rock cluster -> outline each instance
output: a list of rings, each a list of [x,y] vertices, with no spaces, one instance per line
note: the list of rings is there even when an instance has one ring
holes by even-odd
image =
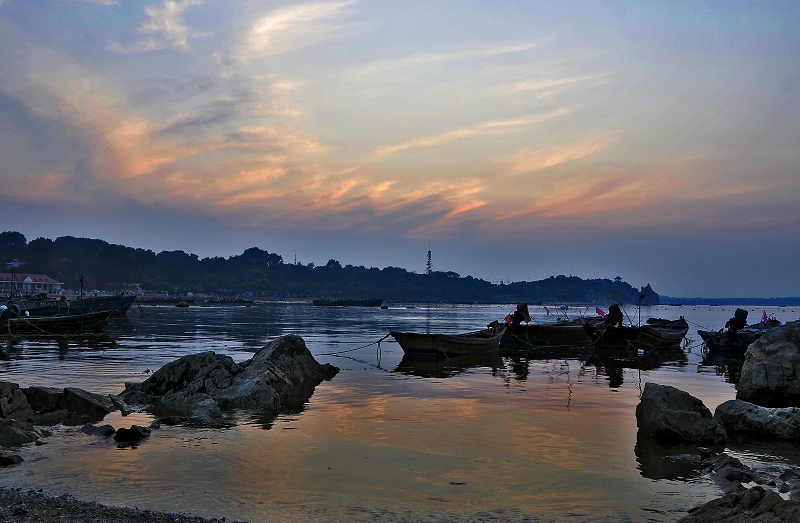
[[[0,381],[0,447],[12,447],[41,442],[50,433],[36,426],[57,424],[74,425],[83,424],[82,432],[114,438],[118,442],[137,442],[147,438],[158,423],[149,427],[133,426],[117,429],[108,425],[98,427],[91,424],[103,419],[110,411],[121,410],[123,415],[137,408],[168,410],[173,415],[162,418],[164,423],[173,424],[183,419],[175,413],[203,419],[220,418],[226,410],[244,409],[273,414],[287,410],[293,410],[307,401],[319,383],[334,376],[339,370],[328,364],[318,364],[301,337],[285,336],[270,343],[245,362],[236,363],[229,357],[210,352],[188,355],[166,365],[141,384],[126,384],[125,390],[118,396],[97,394],[73,387],[59,388],[33,386],[23,389],[18,384]],[[0,467],[21,462],[20,456],[0,454]]]
[[[665,443],[700,443],[716,445],[724,444],[732,438],[753,438],[800,442],[800,409],[793,405],[800,405],[800,324],[792,323],[770,330],[748,348],[735,398],[719,405],[712,416],[701,401],[673,387],[647,383],[636,411],[639,432]],[[800,521],[800,482],[800,469],[786,469],[778,478],[755,472],[726,454],[716,454],[707,449],[702,449],[705,459],[702,464],[726,493],[724,497],[692,510],[682,523],[699,523],[715,521]],[[789,494],[786,500],[779,494]],[[757,483],[747,488],[746,483]]]

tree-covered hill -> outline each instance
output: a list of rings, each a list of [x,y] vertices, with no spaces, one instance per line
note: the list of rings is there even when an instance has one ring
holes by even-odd
[[[7,231],[0,234],[0,261],[7,265],[16,260],[21,263],[15,271],[45,274],[65,284],[67,289],[78,289],[83,275],[86,290],[120,291],[138,288],[148,291],[165,291],[171,294],[200,293],[232,295],[250,293],[257,297],[290,299],[379,297],[389,301],[408,302],[459,302],[512,303],[524,301],[545,304],[607,302],[638,303],[640,290],[619,279],[585,279],[561,275],[538,281],[497,284],[452,272],[414,273],[398,267],[377,268],[347,265],[331,260],[324,266],[285,263],[282,256],[254,247],[237,256],[204,258],[178,250],[158,252],[110,244],[102,240],[64,236],[54,240],[39,238],[28,242],[22,233]],[[648,286],[643,289],[645,297],[642,303],[658,303],[659,296]]]

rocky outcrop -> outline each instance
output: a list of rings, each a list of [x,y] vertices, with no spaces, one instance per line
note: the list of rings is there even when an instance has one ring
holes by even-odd
[[[107,414],[115,409],[114,405],[108,396],[89,392],[79,388],[69,387],[62,389],[47,387],[32,386],[22,390],[34,412],[33,416],[34,422],[38,425],[53,425],[59,423],[74,425],[101,420]]]
[[[748,489],[741,489],[709,502],[699,507],[689,511],[689,515],[679,520],[679,523],[717,523],[721,522],[732,523],[749,523],[753,521],[757,521],[778,523],[782,522],[791,523],[800,521],[800,502],[783,499],[778,493],[760,486],[755,486]]]
[[[0,418],[22,421],[27,421],[32,418],[33,412],[26,396],[17,384],[5,381],[0,381]]]
[[[746,352],[741,374],[737,387],[736,398],[766,407],[781,407],[800,406],[800,323],[795,322],[771,329],[752,344]]]
[[[714,420],[709,409],[698,399],[674,387],[650,383],[646,383],[640,402],[636,408],[637,427],[642,432],[662,441],[675,442],[694,442],[712,444],[724,443],[727,439],[726,431]]]
[[[319,383],[334,376],[339,370],[328,364],[319,364],[313,357],[300,336],[285,336],[275,340],[259,351],[249,360],[238,364],[230,357],[210,352],[188,355],[166,365],[141,384],[126,384],[126,389],[118,396],[128,404],[149,404],[163,409],[206,419],[221,418],[225,410],[242,409],[276,413],[307,401]]]
[[[793,407],[781,408],[773,408],[763,407],[740,400],[729,400],[719,405],[715,410],[714,419],[730,434],[735,434],[766,439],[793,440],[800,439],[800,408]]]

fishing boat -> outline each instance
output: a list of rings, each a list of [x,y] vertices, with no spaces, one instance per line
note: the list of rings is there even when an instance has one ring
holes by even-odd
[[[374,307],[380,307],[384,300],[381,298],[372,298],[370,299],[363,299],[359,300],[353,299],[320,299],[312,300],[312,304],[316,306],[351,306]]]
[[[760,323],[748,325],[747,321],[748,311],[737,308],[732,318],[726,322],[725,327],[719,331],[699,330],[697,332],[709,350],[744,351],[751,344],[772,328],[778,327],[783,324],[773,316],[768,317],[765,312]]]
[[[448,356],[486,353],[497,350],[507,327],[502,324],[493,324],[486,328],[476,331],[457,334],[433,334],[409,332],[390,331],[390,335],[398,342],[405,354],[437,356],[442,355]]]
[[[577,318],[572,320],[560,319],[553,322],[531,323],[527,324],[513,323],[508,325],[503,340],[504,344],[520,344],[543,346],[568,346],[587,345],[591,344],[591,338],[584,327],[585,323],[597,323],[603,320],[599,318]]]
[[[644,349],[651,348],[660,348],[680,345],[688,332],[688,323],[682,315],[678,320],[669,320],[657,318],[649,318],[644,325],[630,326],[606,325],[600,322],[584,324],[584,328],[591,339],[594,346],[599,347],[624,347],[631,346]]]
[[[16,299],[8,299],[18,305],[22,311],[28,311],[31,316],[51,316],[68,313],[72,315],[111,310],[118,316],[125,316],[132,305],[137,299],[135,295],[119,294],[107,296],[91,296],[69,300],[48,298],[32,296]],[[65,307],[68,300],[69,308]]]
[[[7,318],[3,319],[2,327],[6,335],[15,336],[41,336],[45,337],[58,336],[78,336],[100,332],[116,312],[113,310],[102,311],[79,314],[72,314],[52,316],[26,316]]]

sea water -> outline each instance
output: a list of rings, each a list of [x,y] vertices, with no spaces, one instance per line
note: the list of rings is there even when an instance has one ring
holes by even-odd
[[[525,347],[485,358],[423,362],[408,360],[388,333],[392,330],[456,333],[480,328],[514,310],[514,305],[446,305],[390,304],[388,308],[327,307],[277,302],[249,306],[133,307],[125,318],[114,318],[101,336],[85,340],[3,340],[0,379],[26,386],[77,387],[102,394],[118,394],[128,382],[141,382],[166,363],[187,354],[211,350],[242,362],[270,341],[284,334],[301,335],[317,360],[342,369],[332,380],[321,383],[303,407],[271,417],[241,411],[213,424],[193,421],[154,430],[149,438],[133,446],[82,433],[80,427],[56,425],[42,446],[28,445],[16,450],[26,461],[0,470],[0,484],[39,489],[107,504],[257,522],[316,521],[676,521],[689,509],[723,494],[701,469],[693,447],[666,449],[637,440],[635,409],[646,382],[675,386],[701,399],[710,410],[734,396],[742,358],[704,352],[696,330],[721,328],[736,306],[682,306],[626,307],[626,322],[639,323],[650,317],[673,319],[683,316],[691,323],[688,338],[679,351],[609,356],[580,347],[543,348]],[[748,463],[779,467],[800,466],[800,457],[792,445],[737,445],[726,450]],[[745,307],[755,322],[765,312],[785,322],[800,319],[800,307]],[[124,416],[115,411],[103,420],[117,428],[149,424],[155,418],[146,412]],[[575,307],[553,312],[570,316],[594,315],[594,308]],[[535,322],[554,320],[544,307],[530,307]]]

